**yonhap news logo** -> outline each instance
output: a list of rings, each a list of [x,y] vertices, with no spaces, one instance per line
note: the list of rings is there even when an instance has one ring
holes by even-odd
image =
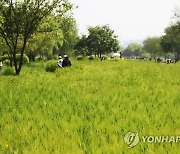
[[[171,142],[175,143],[180,142],[180,136],[139,136],[139,134],[136,130],[135,132],[129,132],[125,134],[124,138],[124,142],[126,143],[128,148],[132,148],[138,144],[140,142],[146,143],[144,142],[151,143],[158,143],[165,142],[169,143]]]
[[[139,140],[138,132],[129,132],[125,135],[124,140],[127,145],[129,149],[130,148],[131,148],[138,144]]]

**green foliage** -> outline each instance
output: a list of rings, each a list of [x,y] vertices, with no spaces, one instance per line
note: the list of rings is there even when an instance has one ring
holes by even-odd
[[[0,61],[4,61],[9,59],[8,55],[6,54],[7,55],[0,56]]]
[[[55,61],[50,61],[48,62],[47,62],[45,70],[48,72],[55,72],[55,71],[57,68],[57,62]]]
[[[161,41],[161,46],[163,47],[164,51],[169,52],[177,52],[178,54],[177,58],[180,59],[180,22],[177,22],[177,23],[171,26],[166,28],[165,30],[165,34],[166,35],[162,36]]]
[[[6,51],[7,53],[8,49],[8,48],[3,38],[1,36],[0,39],[0,56],[2,52]],[[1,14],[0,17],[1,19]]]
[[[148,37],[148,38],[144,40],[143,45],[144,43],[144,48],[143,49],[147,52],[151,54],[151,58],[152,56],[155,60],[156,58],[156,56],[162,54],[163,52],[163,50],[160,44],[161,40],[161,38],[159,37]]]
[[[0,57],[0,61],[3,61],[3,63],[9,65],[10,63],[8,55],[7,54],[5,55]],[[23,64],[28,64],[29,63],[29,59],[27,55],[25,53],[23,56]],[[21,55],[20,54],[16,54],[16,59],[19,64],[20,58]]]
[[[10,66],[10,62],[9,59],[7,59],[3,61],[3,64],[9,66]]]
[[[72,17],[72,13],[70,14],[69,14],[65,16],[61,17],[62,16],[58,16],[59,24],[61,25],[59,25],[62,30],[63,34],[63,41],[62,46],[59,46],[59,49],[58,54],[65,55],[63,54],[67,54],[69,55],[73,53],[73,50],[75,45],[77,41],[78,36],[78,32],[76,22],[73,16]]]
[[[49,19],[49,21],[53,21],[52,17],[51,19],[47,18],[52,15],[53,17],[58,16],[62,16],[70,9],[71,9],[69,1],[63,0],[62,1],[56,0],[51,1],[47,0],[35,0],[37,1],[29,0],[22,1],[20,0],[15,1],[5,0],[1,0],[0,3],[0,38],[3,38],[5,43],[9,50],[8,51],[14,62],[14,66],[16,71],[16,74],[19,75],[20,74],[23,62],[23,56],[20,57],[20,61],[18,62],[15,56],[15,54],[19,53],[22,55],[26,52],[29,56],[30,57],[34,57],[31,59],[35,59],[35,53],[33,53],[33,49],[37,47],[35,46],[31,46],[31,44],[28,51],[25,50],[27,46],[28,48],[28,42],[30,41],[35,42],[36,38],[35,40],[31,40],[41,30],[44,32],[45,30],[48,31],[52,31],[56,28],[56,35],[58,32],[59,26],[57,29],[56,27],[57,23],[55,22],[47,22],[43,24],[42,24],[45,19]],[[49,37],[42,39],[44,40],[40,43],[42,44],[45,42],[46,51],[50,51],[46,48],[51,48],[53,43],[54,43],[54,39],[50,39],[48,38],[52,35],[46,35]]]
[[[28,56],[29,57],[33,57],[32,60],[36,58],[35,57],[39,55],[41,56],[45,56],[46,58],[51,57],[52,59],[53,54],[58,54],[58,52],[56,51],[58,47],[58,45],[61,46],[63,42],[63,33],[61,29],[59,27],[57,17],[54,15],[49,15],[48,17],[43,20],[38,30],[39,32],[34,34],[31,38],[27,44],[26,53]]]
[[[109,61],[115,61],[113,62],[123,61],[119,58],[110,58]]]
[[[40,55],[41,56],[45,56],[43,57],[53,59],[54,54],[62,55],[66,53],[68,55],[73,52],[73,48],[75,43],[77,39],[77,29],[75,20],[72,13],[70,9],[71,4],[69,2],[69,6],[68,8],[64,8],[63,15],[62,13],[58,14],[51,14],[46,17],[42,22],[38,29],[38,32],[33,35],[32,36],[27,45],[26,52],[27,56],[33,58],[29,58],[33,60],[34,60],[36,56]],[[65,4],[64,5],[64,7],[68,7]]]
[[[90,54],[88,50],[87,39],[86,35],[82,35],[81,39],[80,37],[79,39],[75,45],[74,48],[75,50],[75,54],[76,56],[81,55],[86,56]]]
[[[89,30],[89,35],[86,37],[84,34],[79,40],[75,46],[75,47],[77,54],[88,55],[92,55],[92,54],[101,56],[102,54],[114,52],[118,51],[120,48],[118,38],[114,33],[114,31],[110,29],[111,28],[107,25],[103,26],[89,27],[88,32]]]
[[[92,56],[88,56],[89,61],[90,60],[94,60],[94,56],[90,55]]]
[[[10,67],[3,67],[3,69],[2,74],[6,76],[12,75],[16,75],[15,74],[14,68]]]
[[[109,58],[107,55],[102,55],[102,57],[105,61],[106,60]]]
[[[58,59],[58,55],[56,54],[55,53],[52,57],[53,60],[57,60]]]
[[[82,56],[78,56],[75,58],[79,61],[84,60],[84,57]]]
[[[28,64],[29,63],[29,59],[27,55],[25,53],[23,56],[23,64]],[[20,61],[20,57],[21,55],[20,54],[16,54],[17,61],[19,62]]]
[[[123,54],[123,56],[129,57],[134,56],[142,56],[143,52],[144,53],[143,49],[143,45],[136,43],[131,43],[133,44],[129,44],[127,48],[125,50]]]

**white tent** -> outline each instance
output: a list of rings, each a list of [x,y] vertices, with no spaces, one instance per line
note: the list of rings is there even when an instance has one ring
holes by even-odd
[[[120,58],[120,53],[114,53],[113,52],[112,57],[118,58],[116,57]]]

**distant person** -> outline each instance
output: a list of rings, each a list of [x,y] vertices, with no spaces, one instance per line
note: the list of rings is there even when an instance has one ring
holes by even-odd
[[[122,57],[123,52],[121,52],[123,51],[119,52],[120,56],[121,59]]]
[[[100,58],[101,62],[102,61],[106,59],[103,57]]]
[[[94,57],[93,56],[89,56],[88,60],[89,59],[90,60],[94,60]]]
[[[63,60],[61,56],[59,56],[58,59],[58,67],[61,68],[62,68],[62,66]]]
[[[161,60],[158,56],[157,61],[159,64],[161,61]]]
[[[172,60],[171,59],[167,59],[166,62],[167,64],[171,64],[172,62]]]
[[[62,67],[71,67],[71,61],[70,61],[68,56],[66,55],[64,55],[64,59],[62,63]]]
[[[2,70],[2,66],[3,66],[2,62],[0,62],[0,73]]]
[[[176,64],[178,62],[178,58],[176,58],[175,61]]]

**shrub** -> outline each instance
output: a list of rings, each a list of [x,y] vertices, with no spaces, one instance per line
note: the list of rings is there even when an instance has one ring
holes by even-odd
[[[90,60],[94,60],[94,57],[93,56],[89,56],[88,60],[89,59]]]
[[[25,64],[29,63],[29,59],[27,55],[25,53],[23,56],[23,64]],[[0,61],[4,61],[3,62],[7,60],[9,60],[9,58],[7,54],[5,55],[0,57]],[[20,60],[20,54],[16,54],[17,61],[19,62]]]
[[[108,60],[112,61],[121,61],[121,59],[119,58],[112,58]]]
[[[10,59],[9,58],[7,54],[2,56],[1,56],[0,60],[3,61]]]
[[[48,72],[54,72],[57,68],[57,63],[54,61],[51,61],[47,62],[45,70]]]
[[[84,60],[84,57],[82,56],[77,56],[76,59],[80,61],[80,60]]]
[[[52,59],[55,60],[59,59],[58,58],[58,56],[59,55],[56,54],[52,55]]]
[[[15,75],[14,68],[10,67],[7,67],[3,69],[2,72],[3,75]]]
[[[25,64],[29,63],[29,59],[27,55],[25,53],[23,56],[23,64]],[[21,55],[20,54],[16,54],[17,61],[19,62],[20,61],[20,57]]]
[[[10,66],[10,61],[7,59],[3,61],[3,64],[9,66]]]
[[[106,55],[102,55],[102,58],[105,60],[109,59],[108,58],[108,56]]]

